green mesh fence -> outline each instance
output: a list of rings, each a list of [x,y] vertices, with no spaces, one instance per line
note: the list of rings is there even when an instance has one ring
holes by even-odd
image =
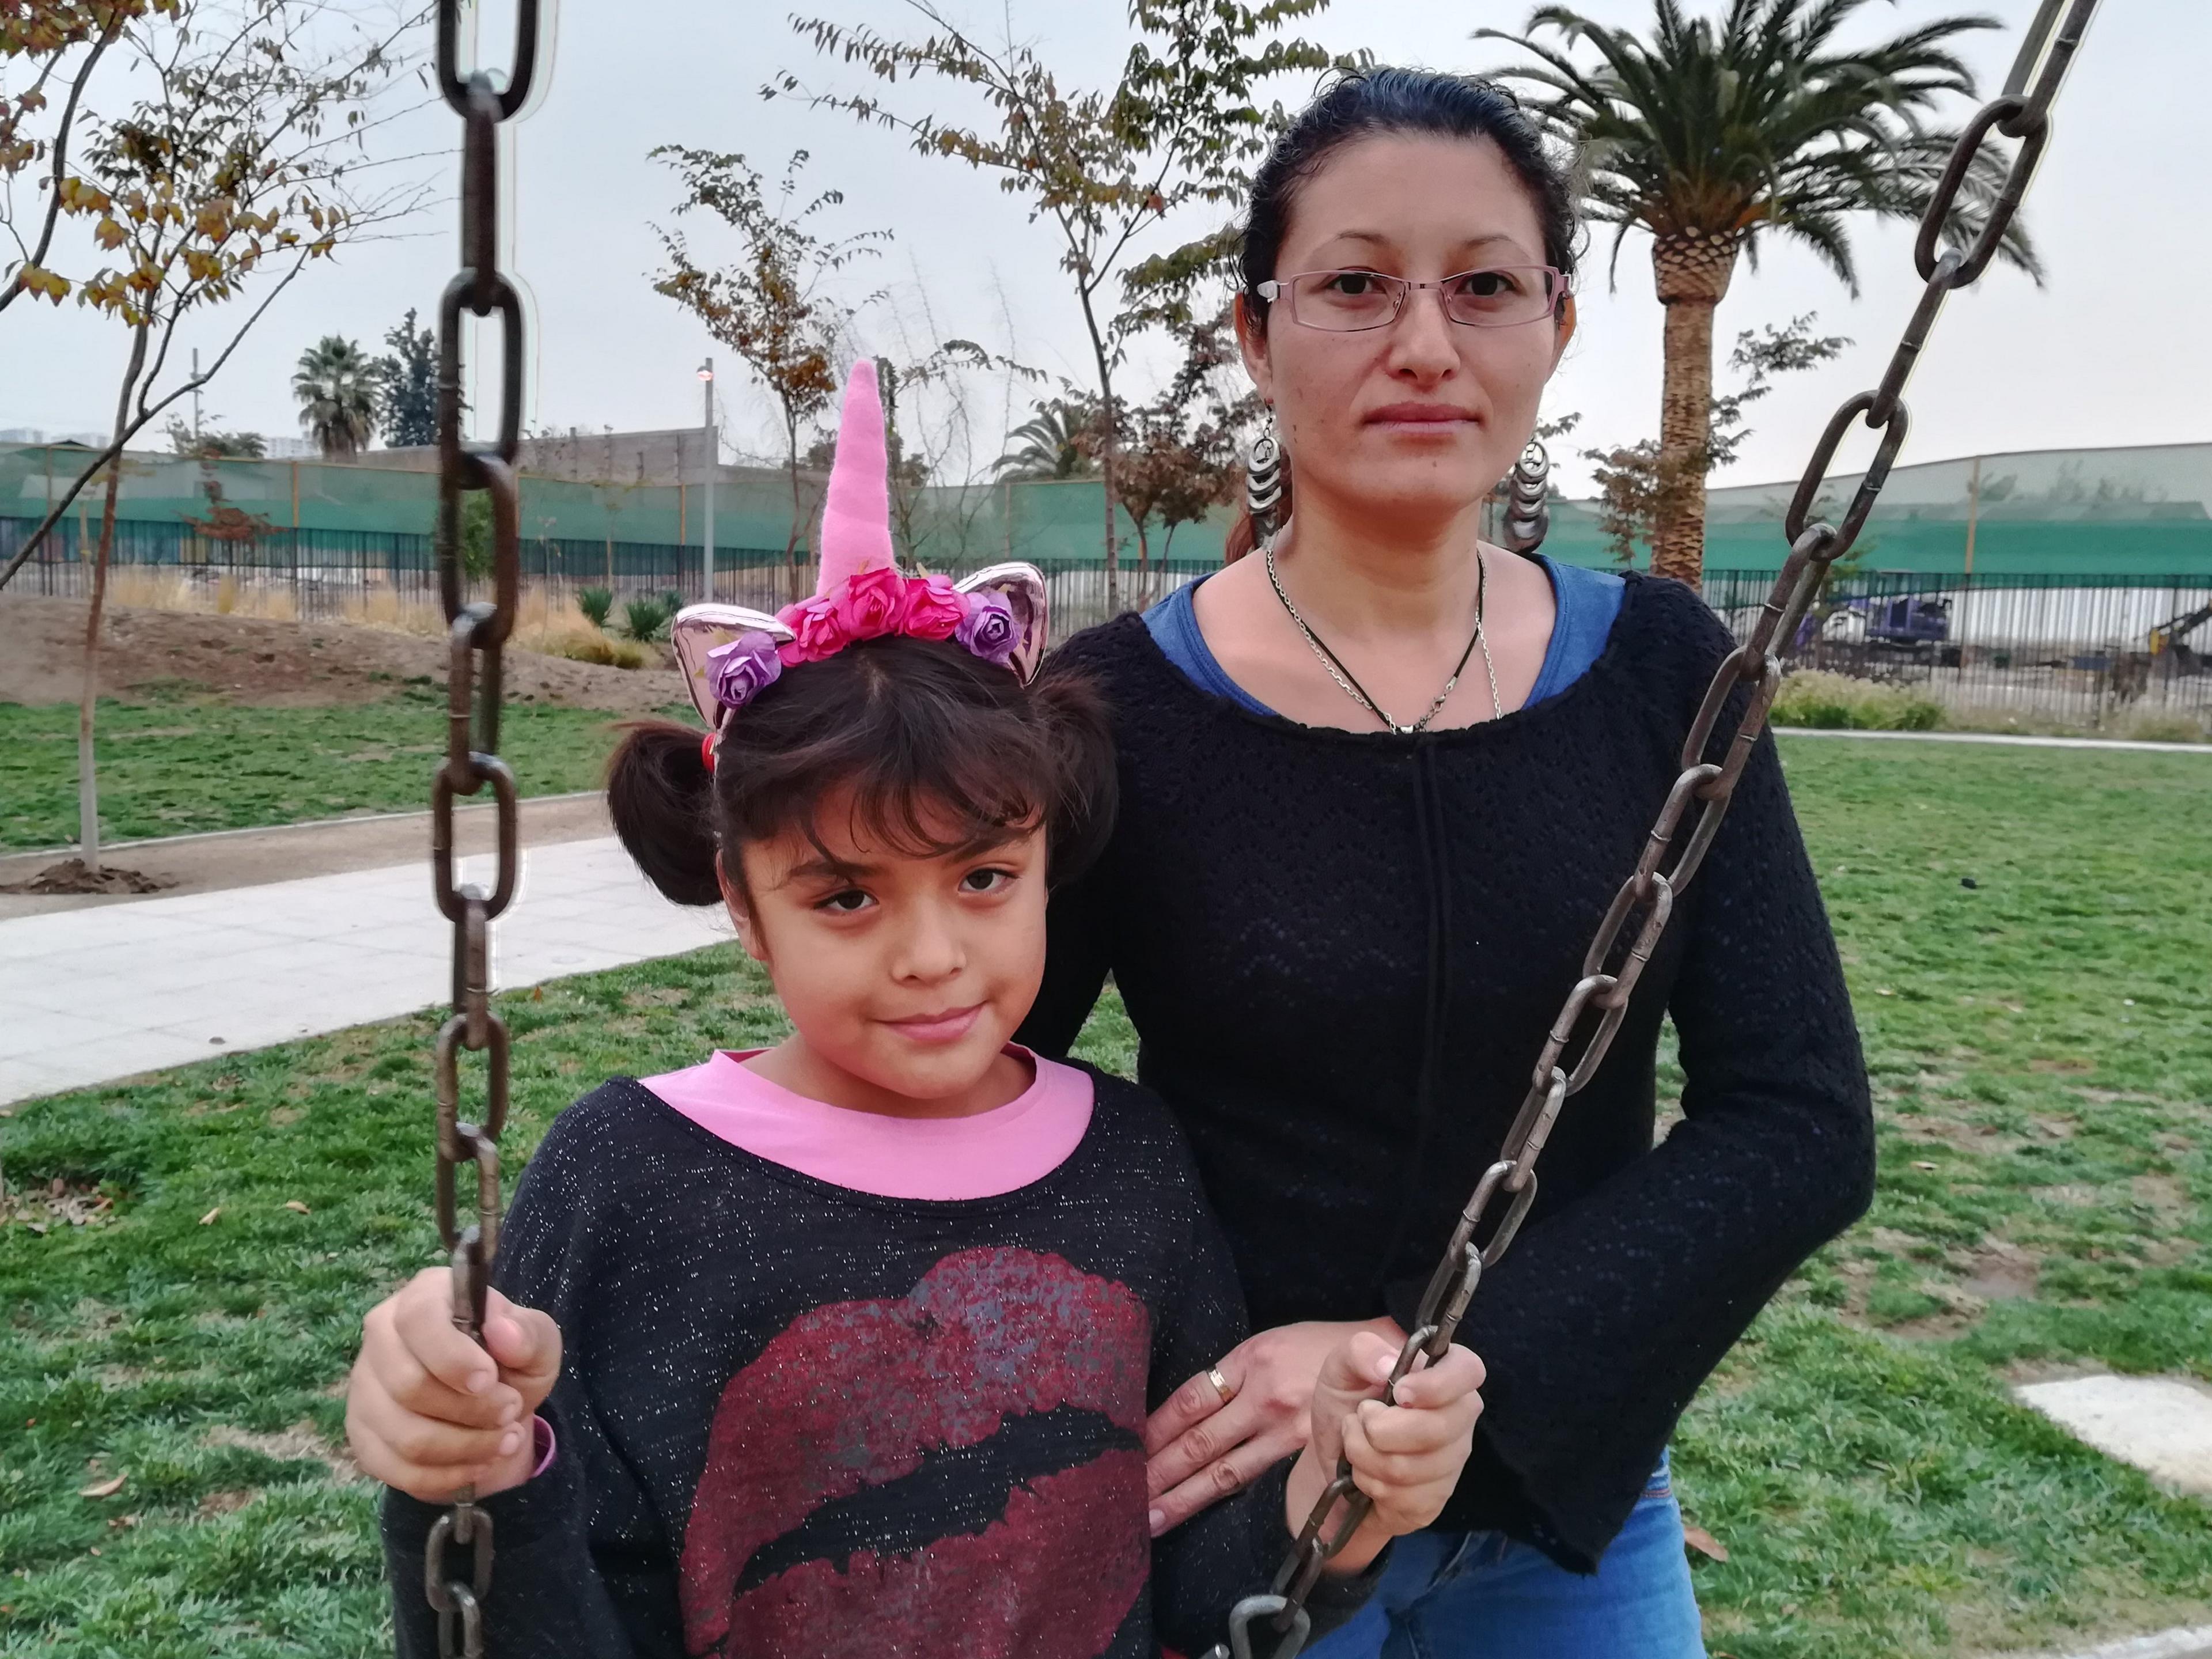
[[[1865,571],[1988,576],[2063,574],[2089,580],[2212,574],[2212,443],[2094,450],[2032,452],[1898,466],[1854,551],[1853,562]],[[1794,483],[1717,489],[1709,494],[1705,564],[1708,570],[1777,570],[1788,550],[1782,526]],[[1605,566],[1613,562],[1591,502],[1555,502],[1545,552],[1565,562]],[[1830,517],[1847,503],[1863,475],[1833,477],[1820,503]]]
[[[2024,453],[1899,467],[1861,540],[1856,563],[1865,571],[1988,576],[2063,574],[2086,582],[2212,574],[2212,444]],[[430,473],[315,462],[206,461],[136,453],[124,462],[118,500],[120,560],[310,570],[378,568],[392,580],[425,566],[436,485]],[[553,579],[683,589],[697,581],[703,518],[701,487],[583,483],[526,475],[521,484],[521,529],[534,572]],[[925,566],[955,570],[1013,556],[1050,568],[1097,566],[1102,558],[1103,502],[1096,481],[993,483],[900,492],[894,505],[898,539]],[[719,481],[714,502],[717,566],[731,571],[781,562],[794,516],[788,482],[765,471]],[[1772,571],[1787,551],[1781,529],[1790,485],[1717,489],[1710,496],[1705,565],[1710,570]],[[87,458],[71,447],[0,447],[0,558],[11,552]],[[1116,513],[1124,567],[1216,563],[1234,514],[1223,508],[1206,522],[1138,535],[1125,510]],[[1590,502],[1555,501],[1546,552],[1566,562],[1605,567],[1613,560]],[[71,564],[97,526],[100,490],[88,489],[38,564]],[[1849,474],[1833,478],[1825,504],[1832,512],[1859,482]],[[819,484],[810,479],[801,488],[801,517],[812,518]]]

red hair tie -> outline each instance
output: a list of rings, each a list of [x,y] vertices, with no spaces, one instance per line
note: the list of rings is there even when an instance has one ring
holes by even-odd
[[[706,769],[712,774],[715,769],[716,732],[709,731],[702,736],[701,746],[702,759]]]

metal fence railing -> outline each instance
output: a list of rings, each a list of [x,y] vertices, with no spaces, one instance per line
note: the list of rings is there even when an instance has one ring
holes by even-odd
[[[1950,708],[2033,714],[2097,726],[2132,708],[2148,708],[2201,716],[2212,714],[2212,576],[2105,579],[2061,574],[1981,578],[1912,573],[1869,573],[1834,578],[1802,629],[1791,669],[1817,668],[1909,687]],[[1703,589],[1707,601],[1740,637],[1747,631],[1772,580],[1765,572],[1707,571]]]
[[[1982,576],[1886,572],[1835,576],[1808,623],[1792,664],[1910,686],[1951,708],[2011,710],[2093,724],[2138,707],[2212,718],[2212,577],[2045,574]],[[437,583],[430,537],[398,532],[281,528],[250,539],[223,540],[183,523],[118,520],[112,556],[116,568],[166,574],[183,584],[282,592],[301,619],[343,617],[377,596],[434,605]],[[640,593],[704,598],[699,548],[667,544],[539,537],[522,544],[524,580],[558,596],[599,586],[623,599]],[[1143,560],[1131,545],[1111,586],[1102,562],[1045,561],[1055,641],[1121,611],[1141,608],[1217,564],[1208,556]],[[715,599],[772,611],[813,587],[811,554],[802,547],[788,562],[781,548],[717,548]],[[86,526],[67,518],[11,584],[11,591],[81,597],[87,592]],[[1704,597],[1739,635],[1748,629],[1773,580],[1771,570],[1707,570]],[[21,543],[35,520],[0,517],[0,563]],[[995,550],[952,564],[953,575],[992,562]]]
[[[431,537],[402,532],[279,528],[250,539],[216,538],[185,524],[118,520],[111,551],[111,568],[165,574],[191,586],[282,592],[301,619],[341,617],[376,594],[393,596],[402,604],[436,602],[437,580]],[[524,583],[566,595],[595,586],[622,598],[678,593],[688,603],[705,598],[701,549],[670,544],[537,537],[521,544]],[[1109,604],[1108,574],[1102,562],[1045,562],[1055,641],[1123,610],[1141,608],[1217,562],[1210,559],[1146,559],[1133,546],[1125,550]],[[800,547],[788,562],[782,549],[718,547],[715,551],[714,599],[771,611],[813,589],[811,550]],[[90,564],[81,556],[97,531],[67,518],[11,583],[11,591],[80,599],[88,592]],[[0,564],[5,563],[37,521],[0,517]],[[956,576],[996,561],[997,550],[952,562],[947,572]]]

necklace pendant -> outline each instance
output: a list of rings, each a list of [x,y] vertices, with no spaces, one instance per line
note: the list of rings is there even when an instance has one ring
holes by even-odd
[[[1385,723],[1393,733],[1403,737],[1418,735],[1421,729],[1420,723],[1401,725],[1389,720],[1385,716]]]

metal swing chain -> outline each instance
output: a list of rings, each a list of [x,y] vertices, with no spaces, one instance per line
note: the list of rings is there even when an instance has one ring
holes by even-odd
[[[1614,896],[1583,960],[1582,973],[1547,1035],[1520,1111],[1460,1217],[1386,1384],[1384,1399],[1416,1365],[1443,1357],[1485,1271],[1504,1255],[1537,1196],[1536,1164],[1565,1099],[1586,1086],[1603,1061],[1676,903],[1711,848],[1781,683],[1781,662],[1833,562],[1852,546],[1878,498],[1908,429],[1902,393],[1947,296],[1976,282],[1991,262],[2033,178],[2050,135],[2050,109],[2099,0],[2043,0],[2001,94],[1967,122],[1928,205],[1916,240],[1915,264],[1926,289],[1877,388],[1847,400],[1827,425],[1797,486],[1784,523],[1791,549],[1748,637],[1721,662],[1681,748],[1680,769],[1634,869]],[[1229,1642],[1212,1649],[1206,1659],[1254,1659],[1255,1626],[1265,1620],[1276,1639],[1266,1659],[1295,1659],[1310,1631],[1304,1602],[1327,1562],[1356,1531],[1371,1506],[1342,1458],[1267,1594],[1244,1598],[1231,1612]],[[1976,155],[1993,132],[2019,143],[2007,177],[1970,249],[1938,249]],[[1808,518],[1844,434],[1860,420],[1881,434],[1877,453],[1838,526]],[[1723,711],[1739,687],[1749,693],[1716,762]],[[1698,816],[1677,852],[1674,842],[1694,800]]]
[[[459,72],[462,0],[441,0],[437,9],[437,74],[446,103],[465,119],[459,219],[464,265],[446,287],[440,304],[437,415],[440,497],[435,544],[441,599],[450,626],[447,757],[432,781],[432,866],[435,902],[453,929],[453,1013],[435,1038],[436,1222],[452,1264],[454,1325],[479,1343],[502,1207],[498,1145],[508,1105],[508,1032],[490,1004],[489,924],[512,901],[519,869],[517,798],[514,774],[497,754],[501,704],[501,649],[513,628],[520,588],[519,500],[515,469],[523,403],[523,312],[519,293],[498,268],[498,129],[530,96],[538,49],[538,0],[520,0],[513,68],[503,86],[484,70]],[[483,1605],[489,1591],[493,1559],[492,1522],[466,1488],[434,1525],[425,1549],[425,1595],[437,1614],[441,1659],[483,1659]],[[462,441],[461,312],[501,318],[503,337],[498,438],[489,446]],[[453,803],[489,785],[495,802],[498,866],[492,890],[454,882]],[[487,491],[492,505],[491,602],[465,602],[460,544],[463,492]],[[463,1049],[487,1053],[485,1097],[480,1117],[462,1116],[459,1057]],[[461,1227],[457,1212],[458,1173],[464,1163],[475,1166],[475,1220]],[[448,1563],[449,1547],[464,1552],[465,1572]]]

